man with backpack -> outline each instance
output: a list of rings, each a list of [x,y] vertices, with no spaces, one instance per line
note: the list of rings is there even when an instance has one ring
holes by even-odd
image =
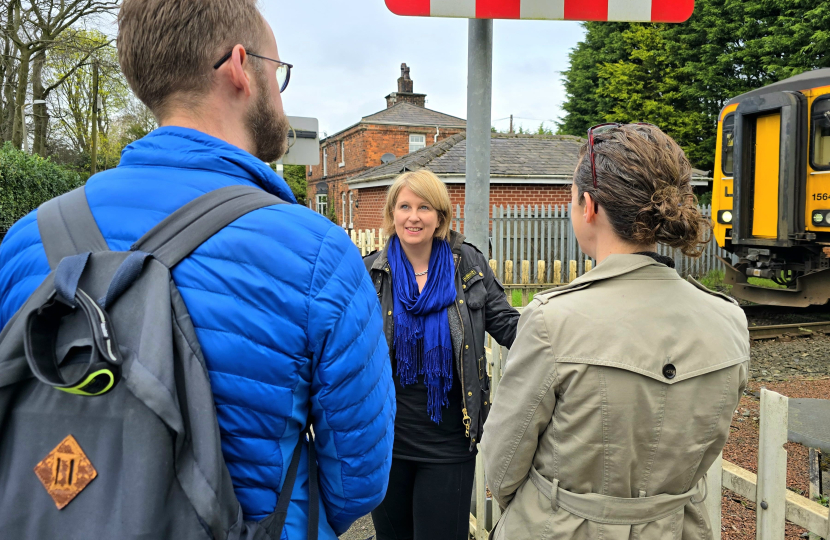
[[[280,61],[275,38],[253,0],[124,0],[119,15],[118,49],[121,67],[133,91],[154,113],[162,127],[124,149],[120,166],[92,177],[83,189],[49,202],[14,225],[0,248],[0,459],[0,529],[13,538],[115,538],[335,538],[384,499],[391,459],[396,398],[376,294],[358,254],[344,233],[327,219],[297,204],[286,183],[265,164],[285,153],[288,127],[280,95],[288,84],[292,65]]]

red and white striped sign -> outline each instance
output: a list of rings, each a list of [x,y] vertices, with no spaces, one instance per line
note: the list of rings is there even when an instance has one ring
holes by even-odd
[[[694,9],[694,0],[385,0],[388,8],[395,14],[405,16],[423,16],[491,19],[521,19],[599,21],[661,22],[679,23],[690,19]]]

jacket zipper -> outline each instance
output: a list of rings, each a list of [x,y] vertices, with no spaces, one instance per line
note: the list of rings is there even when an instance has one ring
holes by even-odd
[[[454,304],[458,313],[462,329],[461,356],[460,367],[461,371],[460,375],[462,394],[462,407],[463,423],[465,427],[465,436],[470,439],[471,419],[468,413],[466,398],[467,396],[465,385],[464,367],[465,359],[465,344],[466,332],[464,327],[463,318],[458,305],[458,300]],[[460,262],[460,256],[457,265],[456,263],[455,273],[457,276]]]

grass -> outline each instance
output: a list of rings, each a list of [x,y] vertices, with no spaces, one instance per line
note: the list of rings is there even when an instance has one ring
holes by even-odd
[[[720,292],[731,293],[732,285],[724,283],[725,274],[723,270],[712,270],[705,275],[699,278],[699,282],[709,289]],[[787,286],[780,285],[768,279],[749,277],[747,282],[751,285],[774,289],[785,289]]]
[[[512,290],[512,307],[522,307],[522,290]],[[536,291],[528,291],[528,304],[533,298]]]

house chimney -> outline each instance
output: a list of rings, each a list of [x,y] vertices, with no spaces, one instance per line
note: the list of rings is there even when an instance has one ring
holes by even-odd
[[[401,66],[401,76],[398,80],[398,93],[413,93],[413,88],[414,84],[410,77],[410,69],[404,62]]]
[[[401,76],[397,81],[397,91],[386,96],[387,104],[387,109],[401,102],[406,102],[416,106],[425,108],[426,94],[420,94],[414,93],[414,83],[410,76],[410,69],[404,62],[401,66]]]

